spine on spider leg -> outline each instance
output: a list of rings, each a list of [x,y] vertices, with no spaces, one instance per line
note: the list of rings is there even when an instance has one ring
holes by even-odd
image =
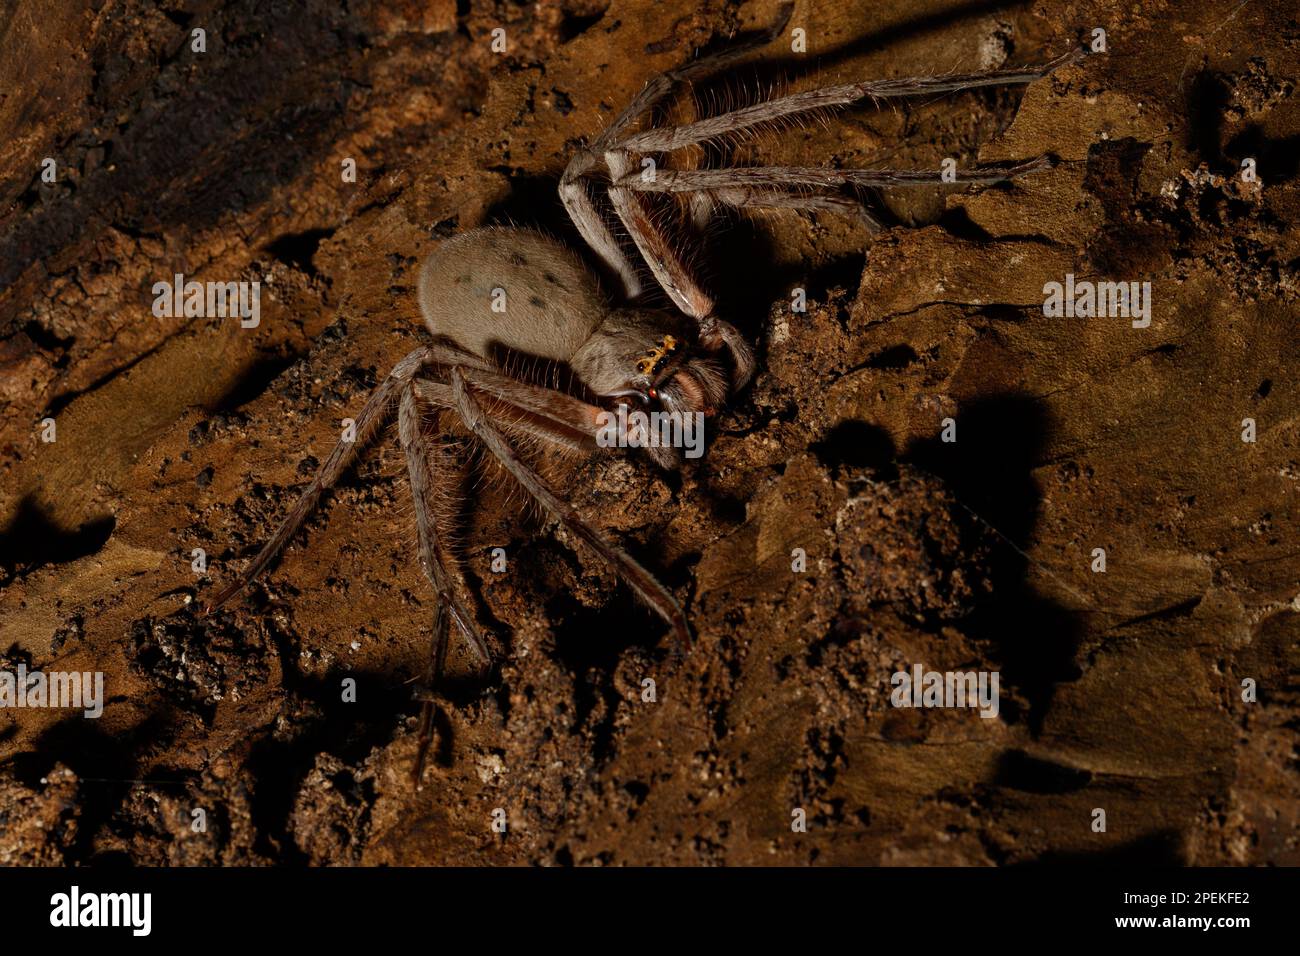
[[[715,140],[733,132],[766,126],[792,116],[829,108],[841,108],[860,101],[871,102],[1003,85],[1024,85],[1042,78],[1062,66],[1079,60],[1084,53],[1077,49],[1046,63],[1036,67],[935,76],[917,76],[841,84],[803,91],[676,127],[647,129],[623,139],[618,147],[626,152],[669,152],[692,144]]]
[[[780,147],[788,133],[817,125],[827,132],[831,131],[831,121],[842,106],[809,106],[803,111],[756,119],[747,126],[724,130],[711,137],[682,144],[681,150],[708,148],[721,157],[733,156],[737,150],[748,148],[758,155],[765,155]],[[725,114],[760,111],[764,104],[786,99],[793,95],[790,80],[777,77],[766,84],[746,85],[742,82],[728,83],[718,95],[711,97],[708,109],[700,112],[693,124],[709,121]]]
[[[464,498],[459,490],[463,477],[462,467],[451,444],[443,440],[435,438],[427,441],[428,459],[435,483],[441,490],[441,494],[436,495],[430,503],[431,511],[441,532],[441,540],[447,548],[459,543],[457,538],[451,533],[451,527],[463,514]]]

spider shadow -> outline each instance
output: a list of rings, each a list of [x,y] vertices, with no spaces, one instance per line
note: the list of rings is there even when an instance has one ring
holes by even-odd
[[[1030,576],[1030,559],[1026,557],[1038,519],[1040,499],[1032,473],[1041,457],[1049,422],[1041,401],[1019,393],[1007,393],[971,400],[955,417],[957,442],[944,443],[939,436],[910,442],[902,454],[897,454],[892,439],[884,430],[864,422],[848,421],[838,426],[812,449],[826,466],[846,465],[873,469],[880,480],[893,480],[899,465],[910,466],[940,479],[975,523],[991,531],[994,541],[985,572],[992,586],[990,595],[979,600],[961,624],[961,630],[991,649],[1005,680],[1019,689],[1029,704],[1027,713],[1020,713],[1006,700],[1002,712],[1008,721],[1024,720],[1033,734],[1039,733],[1058,684],[1077,680],[1082,673],[1074,662],[1083,637],[1080,614],[1039,593]]]
[[[77,713],[53,725],[36,738],[30,750],[17,753],[1,764],[15,779],[31,789],[40,791],[57,764],[67,767],[76,775],[79,793],[76,834],[67,852],[67,863],[91,863],[110,862],[94,851],[94,839],[124,805],[144,768],[147,755],[155,753],[161,741],[178,732],[184,722],[175,708],[165,706],[151,712],[137,725],[125,733],[101,731],[97,722]],[[150,779],[161,779],[160,775],[150,771]]]
[[[1032,474],[1042,456],[1050,423],[1044,403],[1030,396],[1013,392],[981,398],[969,403],[955,416],[957,441],[945,444],[939,435],[910,443],[903,459],[941,478],[978,522],[993,529],[1003,545],[995,550],[988,572],[996,584],[992,599],[977,606],[967,622],[972,634],[996,647],[1004,663],[1005,678],[1020,687],[1030,705],[1025,717],[1032,733],[1039,733],[1058,684],[1075,681],[1083,674],[1074,661],[1084,634],[1080,614],[1039,593],[1030,580],[1030,559],[1027,555],[1038,520],[1041,497]]]
[[[536,175],[522,172],[514,167],[494,166],[488,170],[506,176],[510,186],[508,194],[487,208],[484,220],[485,225],[509,226],[536,229],[558,239],[571,249],[587,252],[588,248],[575,225],[569,217],[558,195],[559,175]],[[595,256],[589,255],[585,258],[594,264]]]
[[[795,261],[777,265],[778,248],[770,226],[725,209],[710,225],[708,244],[711,252],[701,271],[709,288],[714,291],[723,313],[751,343],[761,347],[762,330],[774,302],[785,301],[788,305],[792,287],[801,287],[810,301],[825,301],[834,289],[857,289],[868,257],[866,251],[850,253],[817,263],[810,269],[807,263]],[[761,270],[753,269],[756,262],[775,264]]]
[[[405,714],[412,713],[413,685],[385,671],[332,671],[320,677],[297,676],[292,683],[294,696],[305,701],[334,701],[304,720],[296,721],[291,736],[265,734],[250,744],[246,767],[258,786],[250,798],[250,811],[260,851],[289,864],[307,862],[292,833],[292,813],[304,782],[316,767],[321,753],[335,757],[346,769],[329,777],[332,785],[355,800],[374,801],[374,783],[354,780],[346,768],[360,766],[375,749],[389,745]],[[451,761],[450,724],[444,719],[435,721],[435,748],[430,757],[442,767]],[[353,702],[340,703],[340,682],[344,676],[356,680],[357,694]]]
[[[1187,867],[1190,861],[1186,838],[1179,830],[1164,827],[1114,847],[1096,850],[1051,850],[1031,861],[1018,864],[1018,868],[1029,869],[1062,865],[1075,866],[1100,866]]]
[[[40,502],[37,493],[32,492],[22,498],[10,521],[0,533],[0,568],[14,574],[20,567],[68,563],[95,553],[106,545],[115,528],[116,520],[112,515],[90,520],[74,529],[67,529],[54,522]]]
[[[1227,77],[1207,69],[1199,72],[1188,86],[1185,99],[1188,118],[1186,145],[1212,169],[1234,176],[1241,168],[1241,162],[1247,158],[1255,159],[1257,175],[1265,183],[1276,184],[1293,180],[1300,174],[1300,135],[1269,137],[1260,123],[1254,122],[1245,125],[1226,142],[1224,116],[1235,98]]]
[[[1201,70],[1186,87],[1185,102],[1188,119],[1186,146],[1214,169],[1225,163],[1222,138],[1224,114],[1231,101],[1231,93],[1224,78],[1209,70]]]

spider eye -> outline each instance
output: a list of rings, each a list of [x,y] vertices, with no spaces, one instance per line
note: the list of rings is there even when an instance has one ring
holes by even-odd
[[[648,390],[649,398],[654,399],[658,399],[658,394],[656,389],[652,388]]]

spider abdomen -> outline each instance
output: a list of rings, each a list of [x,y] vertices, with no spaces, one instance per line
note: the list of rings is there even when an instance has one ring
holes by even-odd
[[[532,230],[496,227],[470,231],[445,241],[422,265],[419,281],[419,300],[425,323],[434,335],[445,335],[464,348],[490,359],[497,345],[518,353],[567,362],[602,322],[608,308],[596,279],[577,255],[557,241]]]

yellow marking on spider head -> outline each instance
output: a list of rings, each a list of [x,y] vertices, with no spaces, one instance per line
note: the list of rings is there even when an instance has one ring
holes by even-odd
[[[667,360],[678,348],[678,341],[672,335],[665,335],[660,344],[646,353],[637,363],[637,369],[642,375],[652,376],[659,371]]]

